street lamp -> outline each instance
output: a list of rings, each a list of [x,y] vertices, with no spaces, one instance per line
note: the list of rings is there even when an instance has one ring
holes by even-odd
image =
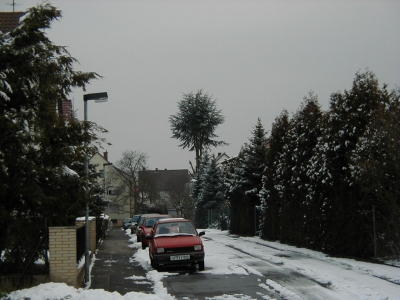
[[[86,207],[85,218],[85,281],[88,282],[90,281],[89,266],[90,266],[89,243],[89,206],[87,203]],[[96,102],[107,102],[108,98],[107,92],[103,92],[99,93],[86,94],[83,96],[84,104],[84,121],[86,122],[88,118],[87,117],[88,106],[87,105],[87,101],[92,100]],[[89,162],[87,152],[85,154],[85,166],[84,164],[85,174],[86,178],[88,178],[88,168]],[[87,147],[87,142],[85,142],[85,150]],[[86,127],[86,134],[87,132],[87,125]]]

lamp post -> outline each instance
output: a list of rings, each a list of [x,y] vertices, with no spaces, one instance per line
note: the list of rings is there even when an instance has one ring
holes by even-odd
[[[85,279],[86,283],[90,281],[90,275],[89,268],[90,264],[89,245],[89,206],[87,203],[86,207],[85,218]],[[84,120],[86,123],[87,119],[88,110],[87,101],[92,100],[96,102],[107,102],[108,98],[107,92],[102,92],[100,93],[85,94],[83,97],[84,103]],[[85,158],[85,163],[84,167],[86,180],[88,177],[88,168],[89,162],[87,153],[86,151]],[[85,150],[87,147],[87,142],[85,142]],[[87,134],[87,128],[86,131]]]

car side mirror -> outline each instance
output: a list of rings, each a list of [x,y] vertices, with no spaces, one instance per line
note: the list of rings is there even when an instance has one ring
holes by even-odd
[[[199,233],[199,236],[201,236],[205,235],[205,231],[203,231]]]
[[[146,240],[152,240],[153,238],[153,236],[149,234],[146,234],[145,237]]]

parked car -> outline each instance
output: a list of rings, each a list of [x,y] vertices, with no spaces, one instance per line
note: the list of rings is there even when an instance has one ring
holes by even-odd
[[[168,219],[160,219],[153,227],[150,233],[144,237],[149,241],[149,255],[152,267],[157,270],[162,266],[175,265],[188,265],[194,267],[198,264],[200,272],[204,270],[204,261],[205,253],[203,244],[200,237],[206,233],[203,231],[198,233],[192,222],[183,218],[172,218]]]
[[[132,218],[126,218],[125,220],[124,218],[123,225],[123,229],[125,230],[129,228],[130,228],[132,222]]]
[[[142,249],[146,249],[149,243],[149,241],[144,238],[146,234],[150,233],[153,226],[157,221],[161,219],[172,218],[170,215],[152,215],[144,217],[144,220],[140,226],[139,224],[139,238],[142,244]]]
[[[144,222],[145,218],[145,217],[155,215],[160,215],[157,213],[151,213],[147,214],[141,214],[137,222],[137,225],[135,231],[137,238],[137,242],[141,242],[140,228],[138,227]]]
[[[130,228],[131,229],[131,233],[132,235],[135,231],[136,234],[136,229],[138,220],[140,217],[140,215],[134,215],[132,218],[132,220]]]

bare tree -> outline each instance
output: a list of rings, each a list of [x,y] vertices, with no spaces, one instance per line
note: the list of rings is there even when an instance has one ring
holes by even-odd
[[[131,216],[135,213],[140,211],[142,205],[144,200],[140,196],[140,189],[139,178],[138,174],[140,170],[147,168],[147,161],[148,155],[142,152],[138,151],[127,150],[123,152],[121,159],[117,161],[111,175],[114,182],[119,182],[119,188],[126,192],[121,192],[116,196],[114,201],[123,204],[129,203],[130,214]]]
[[[165,200],[169,202],[170,206],[174,208],[179,216],[194,220],[195,200],[190,196],[191,190],[190,183],[185,183],[174,180],[170,180],[168,184],[169,188],[165,195]]]

